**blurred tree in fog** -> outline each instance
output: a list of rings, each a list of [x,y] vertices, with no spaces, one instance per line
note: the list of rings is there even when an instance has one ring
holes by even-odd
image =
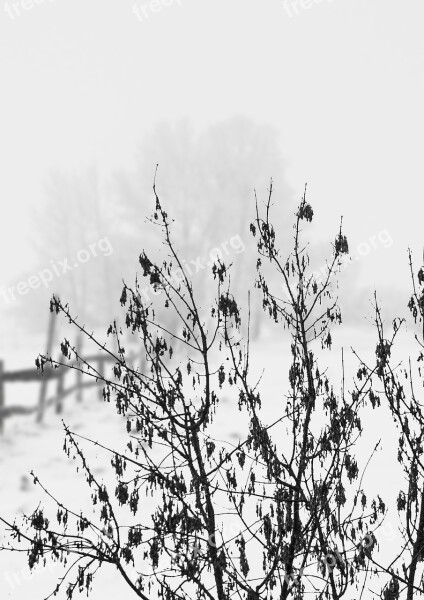
[[[265,198],[272,177],[274,181],[276,218],[281,223],[290,220],[294,207],[294,203],[285,180],[285,172],[276,130],[269,126],[241,117],[235,117],[212,126],[198,134],[186,119],[174,125],[167,123],[160,124],[145,137],[140,147],[134,171],[116,173],[115,185],[116,203],[116,220],[129,239],[139,240],[147,206],[145,200],[151,201],[151,189],[155,163],[159,164],[157,186],[164,205],[175,218],[174,232],[176,245],[184,258],[189,261],[201,258],[202,264],[207,264],[210,252],[236,236],[240,237],[246,249],[238,255],[227,245],[229,255],[223,255],[226,264],[237,258],[232,273],[232,287],[235,292],[252,288],[255,277],[255,259],[254,250],[249,242],[249,223],[254,216],[254,190],[258,190],[258,195]],[[127,245],[128,254],[134,255],[134,243]],[[258,294],[252,294],[252,304],[258,303]]]
[[[26,330],[43,332],[48,303],[52,293],[58,293],[92,328],[113,319],[117,296],[121,292],[122,279],[132,281],[140,254],[146,245],[154,257],[160,249],[159,236],[141,237],[142,226],[154,203],[152,188],[156,166],[158,162],[157,185],[165,206],[175,219],[175,243],[181,255],[196,273],[196,261],[206,268],[212,250],[221,250],[226,263],[235,262],[231,273],[232,287],[235,292],[253,287],[255,276],[255,254],[249,239],[249,223],[254,216],[255,190],[265,200],[271,177],[274,181],[275,199],[274,213],[278,222],[287,221],[294,209],[285,179],[283,164],[276,131],[271,127],[237,116],[197,133],[187,120],[174,124],[161,123],[142,139],[133,169],[121,169],[114,174],[112,186],[103,185],[95,168],[88,168],[75,175],[53,171],[48,178],[45,187],[45,202],[34,209],[34,260],[27,273],[20,273],[20,280],[27,280],[31,276],[67,257],[72,266],[78,251],[107,236],[114,252],[108,257],[97,251],[97,256],[60,276],[55,275],[49,285],[19,297],[12,307]],[[253,293],[251,304],[261,312],[259,294]],[[96,303],[99,296],[105,299],[101,307]],[[193,285],[201,286],[200,278]]]
[[[57,293],[92,327],[104,322],[105,318],[111,312],[110,282],[113,251],[108,234],[111,229],[111,221],[108,217],[105,202],[101,192],[99,177],[95,168],[88,168],[76,174],[64,173],[53,169],[45,181],[45,202],[33,207],[31,239],[34,251],[25,271],[18,274],[15,282],[20,281],[28,282],[32,278],[38,279],[39,284],[24,295],[16,295],[16,300],[9,305],[10,313],[26,331],[33,333],[45,333],[49,303],[52,293]],[[103,305],[98,307],[97,297],[105,299]]]
[[[119,222],[128,223],[127,218],[131,216],[130,222],[137,231],[144,219],[145,210],[140,211],[140,198],[150,197],[155,163],[160,165],[158,185],[165,204],[175,216],[176,226],[179,231],[179,243],[183,243],[187,250],[191,248],[208,250],[221,241],[221,237],[248,233],[249,214],[254,214],[254,189],[266,189],[272,176],[281,192],[287,190],[283,186],[283,167],[275,129],[257,124],[248,119],[238,117],[223,122],[197,134],[188,121],[182,121],[173,126],[163,122],[144,138],[137,157],[135,170],[131,172],[120,172],[116,178],[116,188],[119,200],[118,208]]]
[[[158,264],[142,253],[140,280],[146,279],[163,293],[152,307],[139,296],[139,285],[123,286],[120,303],[126,310],[125,328],[137,337],[146,359],[142,370],[136,365],[122,343],[121,327],[111,325],[108,334],[117,340],[117,352],[103,351],[115,365],[106,378],[102,376],[104,402],[115,401],[118,416],[127,420],[118,447],[65,428],[64,449],[69,459],[76,461],[89,487],[92,507],[77,509],[50,492],[32,471],[33,479],[54,503],[53,513],[39,504],[32,513],[12,523],[0,513],[0,549],[26,553],[29,569],[46,566],[48,559],[64,567],[49,598],[64,591],[69,600],[79,592],[91,596],[94,577],[104,564],[115,572],[141,600],[172,600],[207,599],[283,600],[359,598],[357,592],[380,567],[379,531],[387,512],[385,502],[362,487],[365,471],[381,440],[365,463],[359,442],[365,410],[381,406],[369,383],[376,369],[371,365],[366,381],[362,365],[348,390],[345,386],[343,354],[340,392],[336,392],[323,364],[325,349],[331,349],[333,324],[341,323],[341,314],[330,285],[349,246],[340,226],[328,264],[328,277],[318,282],[312,271],[302,229],[312,222],[314,211],[304,195],[296,214],[292,252],[285,258],[276,243],[276,231],[270,219],[271,189],[264,208],[260,207],[249,229],[257,242],[257,275],[267,316],[285,337],[291,356],[287,379],[281,376],[281,367],[275,374],[278,389],[264,394],[252,369],[249,341],[241,334],[242,317],[224,265],[217,265],[208,306],[199,307],[188,272],[179,287],[172,283],[168,258]],[[81,364],[78,350],[65,339],[58,362],[50,355],[39,355],[36,366],[42,371],[48,366],[77,369],[87,377],[98,379],[99,372],[87,362]],[[187,271],[172,242],[170,218],[158,198],[152,222],[183,273]],[[113,469],[114,478],[98,478],[86,445],[92,445]],[[85,336],[94,339],[59,300],[53,298],[51,308]],[[241,423],[236,446],[215,421],[218,411],[226,420]],[[391,562],[385,600],[401,598],[390,593],[406,580],[393,571]],[[412,594],[424,523],[413,549]],[[177,315],[174,329],[162,320],[161,308]],[[276,406],[272,416],[262,411],[262,398]],[[289,301],[278,300],[282,286],[287,289]],[[222,413],[220,402],[226,395],[232,400]],[[212,315],[210,326],[205,325],[205,312]]]

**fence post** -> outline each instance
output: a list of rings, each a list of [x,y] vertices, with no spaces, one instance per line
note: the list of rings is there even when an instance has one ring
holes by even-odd
[[[4,406],[5,396],[4,391],[3,374],[4,368],[4,364],[2,360],[0,360],[0,411],[1,411]],[[3,416],[0,412],[0,434],[4,433],[3,432]]]
[[[98,358],[98,369],[97,369],[100,376],[100,377],[104,379],[104,360],[103,356],[102,356]],[[103,400],[103,392],[104,382],[101,382],[101,384],[99,387],[99,400]]]
[[[81,371],[77,368],[76,373],[76,381],[77,389],[76,396],[77,402],[81,403],[83,400],[83,394],[82,379],[82,375]]]
[[[57,393],[56,404],[56,413],[58,414],[62,413],[63,407],[63,396],[64,386],[65,370],[61,367],[59,367],[59,372],[58,377],[57,388],[56,395]]]
[[[39,399],[37,415],[36,419],[37,423],[41,423],[44,417],[45,403],[47,391],[47,387],[48,379],[43,375],[41,383]],[[53,343],[56,318],[55,312],[51,312],[49,319],[46,354],[51,357],[51,352]]]
[[[83,381],[82,374],[80,370],[79,371],[80,366],[78,363],[76,366],[77,370],[76,371],[76,383],[77,387],[76,394],[76,399],[79,404],[83,401],[83,386],[82,388]],[[77,351],[80,357],[82,354],[82,336],[79,332],[77,336],[76,345]]]
[[[148,364],[146,354],[146,352],[144,348],[141,349],[140,358],[140,374],[143,376],[145,373],[147,369]]]

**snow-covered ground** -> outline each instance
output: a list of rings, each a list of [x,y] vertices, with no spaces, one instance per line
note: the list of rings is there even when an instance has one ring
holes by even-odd
[[[90,505],[90,493],[81,475],[76,475],[75,464],[62,452],[63,432],[61,417],[74,431],[100,441],[105,441],[112,447],[120,447],[125,436],[124,420],[115,413],[114,404],[107,405],[98,400],[97,391],[89,390],[82,404],[78,404],[72,396],[65,400],[64,413],[59,417],[52,409],[47,412],[45,423],[41,426],[35,425],[33,416],[11,419],[6,422],[4,435],[0,437],[0,514],[12,520],[15,515],[32,512],[45,498],[39,487],[33,485],[29,472],[33,470],[49,490],[79,512],[80,508],[87,509]],[[378,453],[369,469],[364,485],[385,499],[392,499],[400,483],[395,460],[396,442],[387,412],[382,409],[367,414],[361,451],[364,462],[378,439],[385,436],[387,448],[384,453]],[[265,369],[261,385],[263,404],[263,422],[269,422],[279,415],[279,406],[288,387],[288,369],[290,360],[287,333],[283,331],[280,340],[264,340],[252,348],[252,371],[258,375]],[[51,592],[62,570],[60,564],[52,568],[43,568],[30,575],[23,554],[0,552],[0,599],[27,600],[42,600]],[[372,331],[366,337],[361,329],[345,331],[342,327],[334,330],[335,348],[323,353],[324,364],[328,361],[329,373],[334,375],[334,387],[337,392],[340,388],[341,361],[338,346],[343,345],[345,349],[346,377],[346,389],[350,387],[351,376],[356,370],[356,360],[350,354],[349,347],[354,345],[364,357],[372,358],[375,346],[375,338]],[[132,593],[111,568],[105,567],[97,574],[91,600],[107,600],[119,597],[131,598]],[[227,397],[220,407],[214,427],[222,439],[235,442],[239,436],[237,398]],[[30,367],[37,352],[31,343],[31,347],[10,347],[6,359],[6,368]],[[38,386],[31,385],[7,386],[7,403],[36,404]],[[109,456],[96,451],[94,472],[100,479],[110,471]],[[386,540],[388,550],[393,550],[400,540],[389,528]],[[405,355],[413,349],[410,339],[405,338],[401,343],[401,352]],[[64,589],[58,598],[65,598]]]

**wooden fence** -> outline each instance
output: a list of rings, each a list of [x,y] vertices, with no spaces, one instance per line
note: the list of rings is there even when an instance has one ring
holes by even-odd
[[[75,392],[77,401],[81,402],[83,398],[83,390],[90,387],[98,386],[100,399],[102,395],[102,385],[91,376],[89,381],[83,382],[83,374],[77,369],[72,370],[67,365],[56,368],[45,365],[43,374],[35,368],[5,372],[4,361],[0,360],[0,434],[4,432],[4,420],[12,416],[36,414],[36,420],[39,424],[43,421],[46,408],[55,404],[57,413],[62,412],[63,402],[65,397]],[[35,406],[6,406],[6,384],[17,383],[38,382],[40,383],[38,402]],[[117,361],[113,356],[104,353],[84,356],[80,357],[91,366],[97,365],[97,371],[100,377],[104,376],[106,363]],[[50,313],[49,319],[45,354],[51,357],[55,334],[56,322],[56,313]],[[65,383],[66,374],[75,372],[75,383],[66,389]],[[47,397],[48,385],[51,381],[56,381],[56,391],[51,397]],[[81,339],[76,346],[81,349]],[[71,362],[70,366],[76,366],[77,362]]]
[[[4,431],[4,420],[12,416],[36,414],[36,420],[39,424],[43,421],[46,408],[52,405],[56,405],[56,412],[61,413],[63,406],[63,401],[65,397],[75,392],[78,403],[83,400],[83,390],[98,385],[100,398],[102,397],[102,384],[96,381],[83,382],[82,372],[75,368],[75,382],[67,388],[65,384],[65,379],[67,374],[73,371],[66,366],[62,366],[55,369],[45,365],[43,376],[36,368],[6,372],[4,366],[4,362],[0,360],[0,434]],[[40,389],[38,403],[30,407],[19,405],[6,406],[6,384],[13,383],[24,383],[39,381]],[[97,364],[96,371],[104,377],[106,363],[115,361],[114,357],[104,354],[82,357],[91,366]],[[52,381],[56,382],[56,391],[51,397],[47,397],[48,385]]]

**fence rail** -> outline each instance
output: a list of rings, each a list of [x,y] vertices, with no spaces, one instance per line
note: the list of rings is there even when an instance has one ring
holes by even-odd
[[[77,402],[81,402],[83,398],[83,390],[95,386],[100,386],[99,380],[84,382],[80,369],[75,369],[76,379],[74,384],[66,388],[65,383],[66,374],[72,371],[66,365],[55,368],[45,365],[43,373],[34,368],[6,372],[4,366],[4,361],[0,360],[0,435],[4,430],[4,420],[12,416],[36,414],[38,424],[43,421],[46,407],[56,404],[56,413],[62,412],[64,398],[76,391]],[[40,382],[40,392],[38,402],[35,406],[30,407],[19,405],[6,406],[6,384],[13,383],[27,383],[30,382]],[[116,358],[103,354],[81,357],[82,360],[94,367],[93,363],[97,363],[97,371],[103,378],[105,363],[115,362]],[[47,397],[48,383],[56,380],[56,392],[49,398]],[[76,360],[68,366],[77,364]],[[102,388],[100,387],[100,397]]]
[[[4,382],[30,382],[40,380],[40,373],[35,369],[24,369],[26,370],[21,370],[6,372],[2,371],[1,380]],[[45,368],[43,377],[47,379],[53,379],[58,377],[58,369]],[[0,361],[3,365],[3,361]]]
[[[67,365],[55,367],[45,364],[42,372],[35,368],[5,371],[4,361],[0,359],[0,436],[3,432],[5,419],[14,416],[36,414],[36,423],[41,423],[44,418],[46,408],[55,404],[57,414],[62,411],[64,398],[75,392],[77,402],[83,402],[83,390],[95,386],[99,387],[99,396],[101,400],[103,387],[101,382],[105,375],[105,364],[116,362],[117,358],[105,352],[96,354],[82,354],[82,341],[81,336],[77,341],[79,361],[74,360]],[[26,406],[18,405],[6,406],[6,384],[22,383],[39,382],[40,386],[38,399],[38,403],[34,406]],[[47,336],[44,355],[52,356],[52,352],[56,326],[56,313],[50,312],[47,330]],[[87,363],[90,367],[96,367],[97,375],[92,375],[89,381],[84,381],[83,374],[80,369]],[[66,387],[65,380],[67,373],[75,373],[75,384]],[[131,361],[139,359],[141,365],[144,361],[140,354],[135,349],[127,358]],[[56,381],[56,391],[51,397],[47,397],[48,385],[50,381]],[[64,357],[60,356],[58,362]],[[68,367],[78,367],[73,369]]]

